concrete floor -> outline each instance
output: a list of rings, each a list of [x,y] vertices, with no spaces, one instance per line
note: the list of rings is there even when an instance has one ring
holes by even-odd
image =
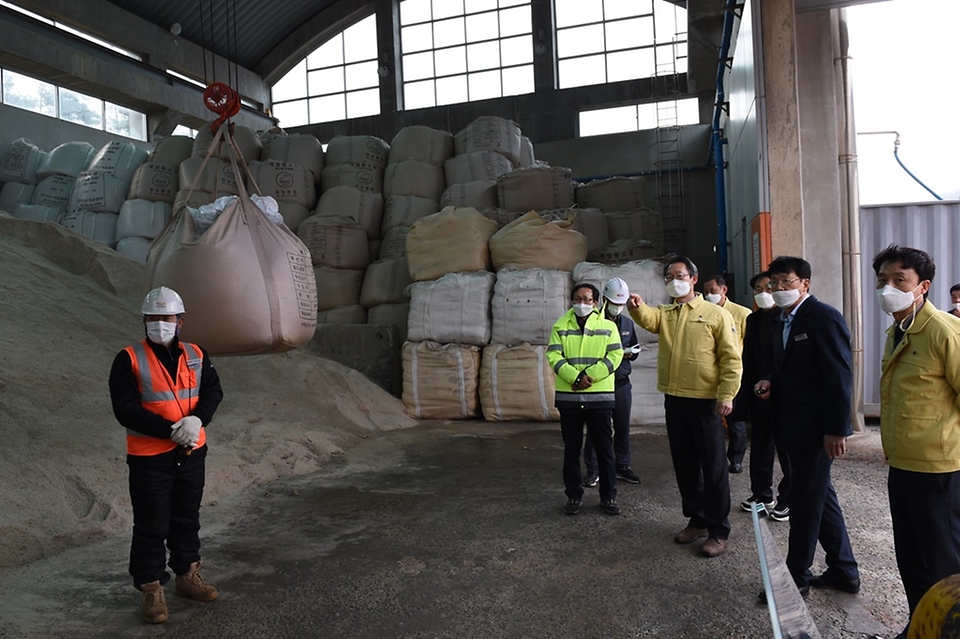
[[[93,541],[87,546],[16,569],[0,571],[0,637],[118,636],[139,637],[636,637],[744,638],[773,636],[767,609],[754,603],[762,582],[750,516],[738,509],[731,513],[733,529],[728,553],[712,560],[699,556],[697,546],[674,545],[671,535],[684,526],[663,427],[637,428],[632,435],[634,467],[644,479],[641,486],[620,484],[621,517],[609,517],[597,507],[596,489],[588,489],[583,510],[575,518],[562,515],[561,446],[557,424],[443,422],[383,434],[358,445],[314,475],[266,484],[203,508],[204,574],[221,589],[219,601],[205,604],[177,599],[168,583],[169,622],[152,628],[139,621],[137,596],[126,576],[127,536]],[[834,465],[834,478],[862,570],[863,590],[859,596],[814,590],[806,602],[823,638],[892,636],[904,626],[907,609],[894,562],[879,433],[874,428],[851,439],[849,455]],[[748,494],[748,476],[731,475],[734,506]],[[788,524],[770,522],[781,549],[785,553]],[[821,553],[813,570],[824,568]]]

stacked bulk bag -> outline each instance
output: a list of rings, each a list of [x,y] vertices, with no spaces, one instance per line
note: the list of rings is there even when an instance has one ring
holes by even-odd
[[[521,136],[520,157],[517,168],[527,168],[536,164],[537,162],[535,158],[533,143],[527,136]]]
[[[435,342],[406,342],[402,348],[403,389],[402,398],[406,411],[414,417],[425,419],[461,419],[477,417],[479,411],[478,385],[480,362],[480,349],[476,346],[457,344],[439,344]]]
[[[499,205],[506,210],[515,211],[547,210],[571,207],[575,203],[574,194],[574,183],[571,176],[571,170],[567,168],[536,165],[528,168],[518,169],[497,178]]]
[[[665,249],[662,217],[659,212],[647,208],[646,182],[643,177],[614,176],[610,178],[588,182],[577,186],[575,196],[579,206],[600,209],[607,218],[611,244],[599,251],[591,251],[593,259],[605,263],[614,264],[663,254]]]
[[[217,157],[211,157],[205,161],[203,157],[194,156],[182,162],[179,167],[179,176],[180,190],[175,197],[175,201],[184,201],[191,192],[195,193],[199,191],[210,196],[212,200],[225,195],[239,195],[239,183],[243,181],[245,176],[236,174],[232,165],[228,160],[224,160]]]
[[[576,202],[580,207],[589,208],[597,208],[603,211],[626,211],[646,208],[646,180],[642,177],[615,176],[607,179],[591,181],[577,186],[576,191]]]
[[[498,271],[504,268],[542,268],[572,271],[576,264],[586,260],[587,252],[586,236],[571,229],[572,224],[569,220],[557,221],[547,221],[534,211],[531,211],[498,230],[490,239],[490,250],[493,266]]]
[[[381,238],[381,226],[384,204],[383,196],[379,193],[364,191],[348,186],[338,186],[325,191],[320,197],[316,206],[315,215],[323,217],[331,216],[338,217],[351,217],[365,232],[369,241]]]
[[[280,135],[271,135],[262,140],[261,161],[270,160],[292,164],[310,170],[314,184],[319,186],[325,162],[322,146],[317,138],[311,135],[302,134]]]
[[[297,233],[310,253],[318,288],[318,311],[327,311],[339,308],[359,305],[360,296],[365,270],[369,262],[368,248],[366,232],[351,217],[323,216],[314,215],[307,218],[300,226]]]
[[[555,407],[555,378],[546,356],[546,346],[523,344],[508,346],[501,344],[491,344],[484,347],[480,369],[479,394],[483,417],[488,421],[559,421],[559,413]]]
[[[495,222],[485,217],[474,209],[448,207],[437,213],[421,218],[414,223],[407,237],[407,258],[410,270],[410,277],[415,281],[434,280],[449,272],[481,271],[491,270],[489,242],[497,227]]]
[[[317,202],[317,198],[313,173],[307,168],[285,161],[274,159],[249,163],[251,177],[261,195],[273,197],[277,201],[280,214],[291,231],[296,232],[301,223],[310,215]]]
[[[35,189],[35,185],[12,181],[3,184],[3,186],[0,190],[0,210],[6,211],[12,215],[20,205],[26,205],[31,203]]]
[[[573,281],[569,271],[533,268],[529,269],[507,269],[498,271],[491,307],[492,324],[491,335],[492,344],[515,345],[525,342],[536,345],[545,345],[549,343],[551,329],[556,320],[568,310]]]
[[[498,192],[496,180],[480,180],[454,184],[447,187],[440,199],[440,205],[443,209],[448,206],[461,207],[470,207],[479,210],[495,210],[498,206]]]
[[[172,217],[172,205],[162,201],[153,201],[146,199],[128,199],[122,205],[119,213],[116,232],[117,236],[116,251],[121,254],[142,264],[146,262],[147,253],[154,239],[161,233]]]
[[[145,263],[150,245],[171,219],[174,208],[179,199],[182,205],[190,191],[181,191],[181,167],[188,162],[195,140],[185,136],[170,136],[156,143],[144,162],[135,171],[127,195],[127,199],[121,207],[118,220],[116,251],[140,263]],[[213,193],[198,198],[190,205],[196,207],[210,203],[214,198]],[[190,183],[194,175],[190,175],[186,182]],[[197,158],[196,168],[203,158]]]
[[[371,263],[367,268],[364,275],[359,301],[361,305],[369,311],[382,304],[403,303],[408,302],[407,288],[412,282],[410,277],[407,258],[387,260],[381,260]]]
[[[421,125],[414,125],[401,128],[391,142],[388,157],[388,164],[393,164],[408,160],[418,161],[442,167],[447,159],[454,154],[454,144],[453,137],[449,132],[437,130]]]
[[[368,317],[366,309],[359,305],[337,307],[326,310],[318,311],[317,320],[318,324],[364,324],[368,323]]]
[[[670,303],[671,299],[665,290],[663,283],[663,263],[655,260],[631,261],[616,267],[594,262],[584,262],[576,266],[573,271],[573,279],[576,284],[589,283],[601,290],[606,282],[615,277],[623,279],[627,284],[631,293],[640,294],[646,304],[653,306]],[[637,331],[638,338],[641,343],[657,342],[657,337],[638,326]]]
[[[622,239],[614,242],[600,250],[591,253],[589,258],[607,265],[619,265],[638,260],[652,259],[660,253],[651,241],[636,239]]]
[[[37,180],[37,172],[46,156],[43,151],[24,138],[19,138],[8,146],[0,160],[0,181],[6,182],[0,190],[0,209],[14,215],[18,207],[31,204]]]
[[[365,270],[344,269],[325,266],[315,266],[314,271],[318,293],[317,308],[319,312],[332,311],[357,307],[364,308],[359,305],[360,293],[364,277]]]
[[[107,173],[126,185],[130,184],[138,168],[146,161],[149,154],[146,150],[142,149],[131,143],[112,141],[102,147],[92,160],[88,170],[92,172],[102,172]]]
[[[496,151],[508,158],[513,166],[517,166],[520,160],[521,152],[521,133],[519,125],[512,121],[493,116],[480,116],[454,136],[454,146],[456,155],[461,155],[488,150]]]
[[[389,164],[386,168],[384,175],[383,194],[388,198],[395,195],[402,196],[415,196],[438,202],[446,186],[443,168],[428,163],[415,160],[405,160],[400,162]]]
[[[191,156],[195,140],[188,136],[183,136],[175,135],[164,137],[156,142],[148,157],[148,162],[153,162],[172,165],[178,167],[180,164]]]
[[[623,240],[646,240],[650,242],[659,255],[664,253],[664,234],[662,217],[659,212],[646,208],[635,210],[620,210],[603,212],[607,219],[611,243]]]
[[[398,227],[391,228],[385,235],[382,240],[379,252],[379,259],[386,260],[406,258],[406,239],[411,227]]]
[[[452,157],[445,162],[444,167],[446,181],[450,184],[459,184],[476,181],[495,181],[498,177],[512,171],[514,167],[509,158],[493,150],[486,150]]]
[[[490,272],[468,272],[464,273],[449,273],[434,281],[416,282],[410,286],[410,304],[407,339],[414,342],[429,341],[483,346],[490,341],[491,333],[490,305],[496,276]]]
[[[390,146],[382,139],[371,136],[336,136],[328,143],[325,159],[325,166],[321,174],[321,189],[323,193],[337,186],[351,186],[358,189],[378,193],[383,193],[383,172],[386,165]]]
[[[390,229],[397,227],[411,227],[419,219],[439,212],[441,208],[437,201],[417,196],[400,196],[396,195],[385,200],[384,211],[381,226],[381,236],[385,235]]]
[[[540,211],[540,216],[549,221],[569,221],[571,229],[586,236],[588,257],[610,244],[610,238],[607,218],[600,209],[572,207],[568,209],[561,209],[550,211]]]
[[[367,323],[373,325],[391,325],[397,328],[398,337],[401,341],[405,341],[408,329],[407,324],[409,313],[409,302],[397,302],[391,303],[380,304],[366,310],[367,316]]]
[[[60,144],[45,155],[37,170],[37,178],[41,180],[54,175],[67,176],[76,178],[80,173],[89,167],[96,153],[96,149],[90,143],[78,141]]]
[[[61,216],[68,211],[71,196],[76,180],[75,176],[63,174],[50,174],[41,179],[39,183],[34,187],[30,205],[21,204],[14,212],[14,216],[23,219],[30,219],[38,221],[44,221],[57,222]]]
[[[232,138],[242,157],[247,163],[261,160],[262,141],[255,131],[251,128],[236,124],[232,124]],[[201,158],[207,156],[211,145],[217,137],[210,126],[215,122],[211,121],[202,126],[198,131],[197,135],[193,142],[192,155]],[[230,145],[226,139],[219,140],[213,150],[213,156],[229,161],[232,153]]]
[[[146,161],[134,173],[126,199],[142,199],[154,202],[165,202],[172,205],[180,188],[179,171],[179,165],[156,162]]]

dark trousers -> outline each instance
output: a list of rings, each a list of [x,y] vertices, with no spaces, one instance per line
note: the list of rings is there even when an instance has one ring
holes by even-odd
[[[908,601],[911,617],[920,600],[929,588],[941,579],[960,572],[960,471],[947,473],[922,473],[890,468],[888,476],[888,490],[897,563]]]
[[[631,463],[630,446],[630,416],[632,408],[632,385],[628,382],[615,388],[615,400],[616,404],[612,414],[613,428],[613,443],[615,467],[629,467]],[[587,437],[584,446],[584,461],[588,475],[599,473],[596,453],[591,438]]]
[[[825,558],[828,569],[849,580],[859,579],[858,566],[853,554],[843,516],[830,476],[832,461],[822,446],[797,448],[791,447],[787,449],[792,475],[790,526],[786,565],[798,586],[808,585],[812,575],[810,568],[813,562],[818,541],[825,551]]]
[[[134,520],[129,569],[135,587],[158,580],[164,585],[170,577],[165,568],[167,548],[170,554],[169,565],[176,575],[188,573],[190,564],[200,560],[199,513],[205,478],[205,458],[208,450],[205,446],[185,456],[176,450],[156,456],[138,456],[128,455],[129,485]]]
[[[773,488],[774,459],[778,458],[783,476],[777,488],[777,503],[782,506],[790,506],[791,471],[789,458],[783,445],[781,435],[775,424],[775,417],[771,410],[770,401],[757,400],[753,405],[751,412],[751,435],[750,481],[752,495],[765,503],[773,501]]]
[[[580,459],[585,424],[587,437],[591,440],[597,456],[599,471],[599,493],[602,501],[616,500],[616,478],[613,455],[612,430],[611,419],[612,409],[593,409],[558,408],[560,414],[561,432],[564,445],[563,478],[567,497],[573,499],[582,499],[583,493]]]
[[[727,539],[729,535],[730,489],[722,421],[721,417],[715,413],[716,400],[685,398],[665,395],[666,426],[675,473],[682,500],[683,514],[689,518],[689,526],[707,529],[710,536],[719,539]]]
[[[747,449],[747,436],[746,423],[742,421],[728,421],[728,438],[727,457],[730,463],[742,463]]]

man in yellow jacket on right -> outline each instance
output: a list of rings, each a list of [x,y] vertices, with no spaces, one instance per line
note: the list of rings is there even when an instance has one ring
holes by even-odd
[[[938,310],[927,297],[935,272],[935,262],[922,250],[892,245],[878,253],[873,262],[876,275],[877,298],[882,310],[893,316],[894,324],[888,329],[881,367],[880,393],[882,446],[889,467],[888,490],[896,557],[911,616],[926,591],[941,579],[960,572],[960,320]],[[898,637],[907,638],[906,628]]]
[[[643,328],[658,335],[658,388],[665,396],[666,425],[676,478],[682,500],[683,514],[689,518],[687,526],[673,537],[677,544],[687,544],[708,536],[700,551],[706,556],[715,557],[725,552],[729,535],[730,489],[722,417],[730,414],[740,383],[742,370],[741,347],[732,316],[720,306],[707,302],[693,290],[699,278],[695,263],[683,256],[673,256],[664,267],[664,282],[674,303],[653,308],[644,304],[640,295],[632,294],[627,306],[634,321]]]

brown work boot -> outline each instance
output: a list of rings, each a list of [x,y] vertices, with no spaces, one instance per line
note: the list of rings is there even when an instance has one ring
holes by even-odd
[[[679,544],[689,544],[707,535],[707,529],[698,528],[688,525],[686,528],[679,532],[674,537],[674,541]]]
[[[167,621],[169,617],[164,594],[163,588],[158,580],[139,586],[142,593],[141,602],[141,611],[144,619],[147,623],[156,624]]]
[[[197,562],[191,563],[187,574],[177,575],[176,580],[175,595],[179,597],[184,597],[193,599],[198,601],[207,602],[215,600],[218,596],[218,592],[216,588],[205,581],[199,570],[202,562]]]
[[[704,556],[711,557],[716,557],[724,553],[726,549],[727,540],[711,537],[706,541],[701,548],[701,552]]]

